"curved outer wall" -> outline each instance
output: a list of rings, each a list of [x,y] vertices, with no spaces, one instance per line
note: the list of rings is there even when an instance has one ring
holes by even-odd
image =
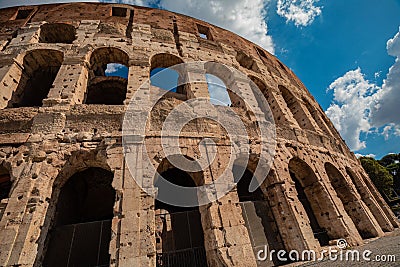
[[[192,18],[166,11],[126,5],[75,3],[9,8],[0,11],[0,163],[9,173],[12,185],[8,198],[2,200],[0,208],[0,266],[28,266],[39,265],[47,249],[45,243],[47,233],[51,227],[55,203],[54,197],[71,175],[89,167],[98,167],[111,171],[114,175],[112,185],[116,192],[111,240],[109,248],[111,266],[156,266],[155,218],[154,199],[144,193],[134,182],[123,161],[121,142],[121,124],[125,108],[139,86],[149,77],[151,68],[169,66],[179,62],[216,61],[236,68],[247,75],[260,87],[269,103],[276,123],[277,143],[275,159],[271,170],[261,188],[277,227],[276,231],[285,250],[322,249],[315,237],[304,207],[299,199],[294,180],[299,180],[310,202],[319,224],[327,233],[331,241],[344,237],[352,245],[362,244],[363,237],[382,236],[384,231],[392,231],[398,224],[392,213],[319,105],[295,75],[276,58],[252,43],[226,30]],[[208,266],[257,266],[249,233],[236,189],[218,201],[200,209]],[[123,103],[111,105],[87,104],[89,79],[94,76],[95,60],[119,63],[129,66],[128,81],[117,81],[123,97]],[[172,95],[156,107],[158,113],[153,116],[148,130],[152,135],[145,141],[154,164],[160,170],[166,169],[159,140],[161,114],[182,101],[178,96]],[[24,85],[37,71],[36,66],[46,66],[54,75],[50,88],[37,108],[23,102]],[[189,157],[197,157],[197,141],[208,134],[222,134],[222,130],[208,129],[205,125],[202,131],[195,127],[188,127],[182,150]],[[220,138],[217,143],[223,153],[202,175],[206,183],[219,170],[218,166],[226,164],[226,139]],[[209,97],[206,85],[195,89],[189,86],[183,98]],[[146,170],[141,169],[141,151],[131,151],[137,160],[136,175],[146,177]],[[59,28],[65,41],[53,43],[52,39],[60,38],[49,25],[56,23],[66,24],[65,28]],[[191,73],[186,73],[204,80],[205,73]],[[245,90],[249,85],[236,83]],[[252,162],[246,166],[251,172]],[[199,33],[205,34],[207,39],[202,38]],[[256,151],[252,158],[257,158]]]

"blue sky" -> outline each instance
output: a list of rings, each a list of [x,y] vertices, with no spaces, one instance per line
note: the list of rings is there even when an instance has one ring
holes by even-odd
[[[400,98],[400,0],[262,0],[125,0],[123,1],[102,1],[124,3],[163,8],[198,18],[228,29],[260,45],[275,55],[296,73],[327,113],[346,141],[350,148],[358,154],[367,155],[372,154],[379,158],[390,152],[400,152],[400,109],[397,104]],[[0,0],[0,7],[27,4],[63,2],[68,1],[36,0]]]

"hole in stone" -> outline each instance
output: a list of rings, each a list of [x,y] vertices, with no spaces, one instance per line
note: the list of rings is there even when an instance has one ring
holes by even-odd
[[[15,19],[17,20],[22,19],[27,19],[31,13],[32,13],[33,9],[21,9],[17,11],[17,15]]]
[[[112,7],[112,16],[121,17],[126,17],[127,15],[127,8],[117,7]]]
[[[200,38],[208,40],[213,40],[213,38],[211,34],[210,28],[206,26],[199,24],[197,24],[197,27]]]
[[[49,23],[42,25],[40,28],[40,33],[39,42],[44,43],[61,43],[72,44],[73,42],[76,38],[76,30],[74,26],[68,24],[60,23]]]

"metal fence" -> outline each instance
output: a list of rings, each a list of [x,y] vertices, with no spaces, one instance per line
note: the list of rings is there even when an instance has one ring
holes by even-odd
[[[157,214],[156,217],[156,229],[157,251],[156,259],[157,267],[206,267],[207,265],[206,254],[204,244],[203,230],[202,230],[200,214],[198,210],[190,210],[181,212]]]
[[[273,250],[278,251],[285,248],[271,209],[267,201],[246,201],[240,203],[245,224],[248,231],[254,254],[256,258],[259,251],[263,250],[267,247],[269,251]],[[272,262],[268,256],[267,259],[263,261],[257,261],[257,267],[267,267],[285,264],[278,260],[275,254],[273,253]]]
[[[46,255],[43,264],[44,267],[51,267],[55,266],[60,267],[89,266],[94,267],[109,266],[110,256],[108,250],[111,237],[111,220],[103,220],[94,222],[66,225],[57,227],[52,231]]]
[[[199,247],[197,248],[192,248],[178,251],[162,253],[157,253],[157,266],[160,267],[205,267],[207,266],[205,250],[204,247]]]

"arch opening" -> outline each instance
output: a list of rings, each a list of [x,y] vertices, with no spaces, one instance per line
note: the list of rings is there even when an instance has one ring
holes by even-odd
[[[201,215],[198,207],[180,207],[172,205],[155,200],[156,244],[156,266],[162,267],[167,266],[200,267],[207,266],[207,261],[205,252],[204,235],[201,220]],[[164,170],[160,175],[167,181],[179,186],[188,187],[195,187],[196,183],[194,179],[195,174],[189,174],[175,167]],[[160,195],[169,193],[165,189],[160,182],[157,175],[155,179],[154,186],[159,189],[158,194]]]
[[[69,24],[61,23],[49,23],[45,24],[40,27],[40,31],[39,42],[44,43],[59,43],[72,44],[73,42],[76,38],[76,30],[74,26]]]
[[[111,238],[111,220],[113,217],[113,209],[116,193],[112,185],[113,173],[101,168],[93,167],[73,174],[62,187],[59,193],[54,216],[53,225],[47,237],[47,250],[44,257],[43,266],[106,266],[110,265],[109,245]]]
[[[106,48],[100,48],[95,50],[92,55],[90,61],[90,66],[87,90],[84,102],[86,104],[120,105],[123,105],[126,98],[129,70],[129,56],[123,51],[117,48],[108,47]]]
[[[60,51],[44,49],[29,51],[24,57],[22,74],[17,88],[8,104],[8,107],[38,107],[42,106],[42,102],[47,96],[50,90],[62,64],[64,55]]]
[[[177,65],[184,63],[180,58],[174,55],[165,53],[155,55],[151,58],[150,77],[150,84],[154,87],[163,90],[169,91],[166,96],[174,97],[180,99],[184,96],[184,100],[188,99],[187,98],[186,86],[183,82],[183,76],[180,72],[173,68],[176,64]]]
[[[284,243],[282,238],[268,198],[262,191],[259,186],[254,192],[250,192],[249,189],[250,184],[253,178],[253,172],[249,170],[249,169],[237,164],[233,164],[234,182],[237,183],[237,192],[239,199],[239,203],[242,209],[242,214],[256,258],[258,251],[268,244],[270,250],[272,249],[276,251],[283,250],[285,249]],[[274,254],[272,260],[275,265],[279,265],[283,263]],[[238,173],[243,173],[241,177],[237,177]]]
[[[236,55],[236,59],[237,61],[240,65],[241,66],[247,69],[255,72],[260,73],[259,67],[258,66],[255,60],[250,56],[249,56],[242,51],[237,51]]]
[[[11,178],[9,173],[7,169],[2,166],[0,166],[0,220],[1,220],[7,205],[7,201],[5,201],[9,196],[11,191],[12,185]]]
[[[337,194],[339,198],[342,202],[345,209],[355,225],[361,237],[365,239],[375,237],[377,236],[376,230],[374,233],[372,227],[366,227],[369,216],[364,214],[365,211],[363,206],[361,204],[362,199],[358,199],[353,190],[351,190],[351,185],[347,182],[345,178],[337,168],[331,163],[327,162],[324,166],[329,179]]]
[[[292,158],[289,163],[289,172],[291,178],[295,184],[295,188],[297,193],[297,197],[304,209],[310,223],[310,226],[314,234],[314,236],[322,246],[328,245],[331,238],[329,236],[327,231],[328,230],[321,226],[325,223],[321,217],[325,211],[319,210],[318,205],[318,198],[323,197],[313,192],[316,186],[318,179],[311,168],[308,164],[298,158]]]
[[[310,103],[310,102],[303,98],[303,102],[304,102],[306,108],[318,126],[323,132],[329,136],[332,136],[332,134],[327,126],[321,117],[322,115],[318,112],[316,108],[313,107]]]
[[[285,87],[281,85],[278,86],[278,87],[287,106],[297,123],[301,128],[304,128],[310,130],[315,130],[309,119],[304,111],[297,98]]]
[[[210,102],[214,105],[227,106],[231,106],[232,104],[228,90],[225,83],[218,77],[212,74],[206,73],[206,78],[208,89],[208,90],[210,97]]]

